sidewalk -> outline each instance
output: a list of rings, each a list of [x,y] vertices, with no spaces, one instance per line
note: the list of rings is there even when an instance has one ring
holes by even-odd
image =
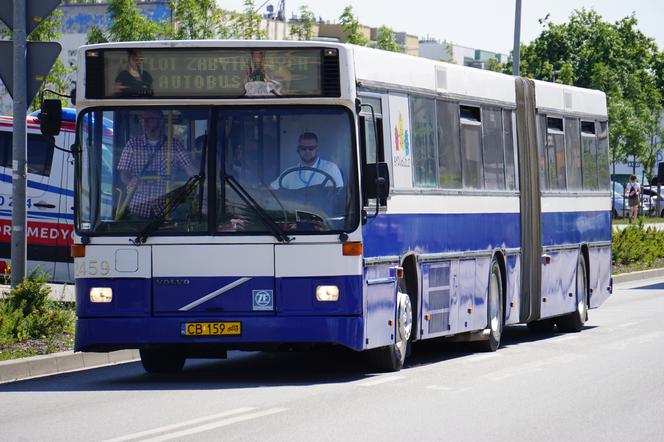
[[[123,350],[109,353],[86,353],[67,351],[47,355],[24,358],[0,362],[0,384],[37,377],[86,369],[102,367],[116,364],[133,362],[140,360],[138,350]],[[614,275],[613,280],[614,284],[630,282],[660,277],[664,277],[664,268]]]

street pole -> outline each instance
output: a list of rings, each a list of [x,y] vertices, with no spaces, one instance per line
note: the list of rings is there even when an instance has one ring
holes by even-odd
[[[521,0],[516,0],[515,16],[514,33],[513,60],[513,76],[520,76],[520,38],[521,16]]]
[[[26,122],[27,105],[26,101],[27,93],[26,81],[27,67],[26,32],[26,0],[14,0],[13,21],[13,124],[12,199],[11,271],[11,288],[15,287],[25,278],[26,250]]]

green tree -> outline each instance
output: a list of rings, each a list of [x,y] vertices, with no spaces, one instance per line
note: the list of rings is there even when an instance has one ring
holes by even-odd
[[[396,40],[392,29],[384,25],[378,29],[377,43],[376,47],[387,51],[396,52],[402,52],[402,47],[398,44]]]
[[[222,11],[217,6],[215,0],[171,0],[169,4],[172,14],[173,19],[167,30],[167,34],[170,38],[180,40],[211,39],[217,37],[217,32],[216,25],[221,17]]]
[[[340,17],[339,16],[340,23],[348,43],[364,46],[366,46],[369,42],[365,35],[361,31],[361,26],[358,20],[354,15],[352,11],[352,6],[348,5],[344,9]]]
[[[33,101],[30,105],[30,111],[41,108],[39,99],[42,92],[46,88],[67,94],[70,83],[67,78],[71,72],[62,62],[60,58],[58,58],[47,75],[41,87]],[[30,41],[58,41],[62,34],[60,30],[63,13],[60,9],[56,9],[33,30],[26,39]],[[0,22],[0,37],[4,37],[11,38],[11,32],[5,25]],[[67,105],[67,99],[61,98],[63,105]]]
[[[299,8],[300,14],[298,20],[290,23],[290,37],[296,40],[312,40],[314,36],[314,27],[316,22],[315,15],[311,9],[308,6],[304,5]]]
[[[134,0],[110,0],[107,9],[111,23],[107,32],[103,32],[101,29],[93,27],[88,34],[88,43],[95,43],[109,41],[145,41],[156,40],[158,36],[165,34],[167,32],[165,25],[153,21],[144,16]]]
[[[546,18],[540,21],[545,28],[534,41],[521,47],[521,75],[549,81],[602,90],[607,94],[608,110],[610,125],[610,142],[613,158],[622,162],[633,157],[647,164],[652,135],[658,127],[658,116],[663,104],[664,68],[664,58],[653,40],[637,29],[637,19],[633,15],[611,23],[607,22],[594,10],[581,9],[573,12],[567,23],[555,24]],[[505,72],[512,72],[509,62],[504,68]]]
[[[255,5],[253,0],[244,0],[243,4],[244,8],[243,12],[232,14],[230,22],[230,36],[234,38],[249,40],[258,40],[267,38],[267,32],[260,27],[262,19],[260,15],[256,11]]]

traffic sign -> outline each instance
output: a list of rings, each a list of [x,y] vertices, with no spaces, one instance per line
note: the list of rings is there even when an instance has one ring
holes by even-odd
[[[26,35],[29,35],[61,2],[61,0],[26,0]],[[13,31],[13,13],[14,9],[13,4],[13,0],[0,0],[0,20],[6,24]]]
[[[61,45],[56,42],[27,42],[27,74],[26,95],[27,103],[31,103],[58,56],[61,50]],[[12,96],[13,90],[13,63],[0,63],[0,78],[3,82],[10,96]],[[0,60],[11,60],[13,53],[13,41],[0,41]]]

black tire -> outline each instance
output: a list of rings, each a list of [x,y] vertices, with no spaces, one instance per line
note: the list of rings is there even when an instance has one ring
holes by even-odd
[[[489,276],[489,280],[487,302],[487,327],[489,330],[489,335],[487,340],[478,342],[480,349],[487,352],[495,352],[500,346],[502,334],[504,327],[503,283],[502,277],[502,273],[497,261],[493,260],[491,264],[491,268]]]
[[[377,348],[369,351],[367,355],[369,359],[370,364],[375,370],[383,372],[392,372],[399,371],[403,366],[410,347],[412,332],[413,320],[412,303],[408,294],[399,291],[397,295],[397,306],[395,330],[395,343],[391,345]]]
[[[548,318],[527,323],[528,330],[534,333],[544,334],[548,334],[553,333],[555,322],[552,318]]]
[[[139,350],[142,364],[146,372],[153,374],[174,373],[181,372],[185,362],[186,358],[180,353],[167,348],[143,348]]]
[[[580,252],[576,274],[576,291],[577,307],[574,312],[557,318],[557,324],[559,331],[569,333],[581,332],[588,318],[588,287],[586,273],[586,265],[584,255]]]

